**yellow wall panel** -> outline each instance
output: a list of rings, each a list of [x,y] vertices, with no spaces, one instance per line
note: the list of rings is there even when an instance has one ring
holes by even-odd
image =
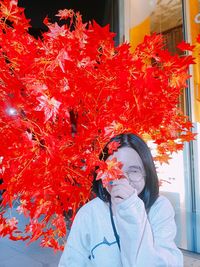
[[[130,37],[131,51],[134,51],[135,47],[140,43],[143,41],[145,35],[151,34],[150,33],[150,19],[148,16],[143,22],[136,26],[131,29],[130,30]]]
[[[197,56],[195,62],[196,60],[196,63],[193,68],[194,88],[194,105],[195,121],[196,121],[200,122],[200,57],[198,54],[198,53],[193,56]],[[190,20],[190,26],[191,38],[192,44],[195,44],[196,43],[196,39],[197,37],[200,32],[200,23],[196,23],[195,21],[195,17],[199,14],[200,10],[199,9],[199,1],[197,0],[189,0]]]

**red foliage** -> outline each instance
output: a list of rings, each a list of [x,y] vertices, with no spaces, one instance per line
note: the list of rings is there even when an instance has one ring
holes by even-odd
[[[199,34],[196,39],[199,44],[200,42],[200,34]]]
[[[9,223],[2,212],[0,216],[0,235],[9,234],[11,238],[22,239],[30,238],[30,242],[42,237],[42,246],[49,246],[59,250],[63,248],[66,232],[63,215],[72,210],[73,212],[90,198],[94,167],[100,164],[98,156],[109,139],[118,133],[131,132],[153,139],[158,146],[158,157],[160,161],[165,160],[169,153],[182,149],[183,142],[191,140],[195,137],[190,131],[192,126],[187,117],[182,114],[178,107],[179,96],[186,85],[188,66],[193,63],[193,58],[189,56],[180,57],[176,55],[172,56],[168,51],[164,50],[164,41],[161,35],[146,36],[143,43],[131,54],[127,42],[114,48],[113,33],[109,33],[109,27],[101,27],[95,23],[83,24],[79,13],[74,14],[73,11],[60,11],[61,20],[68,18],[70,23],[61,27],[57,24],[48,23],[49,31],[43,35],[43,40],[36,40],[27,33],[28,25],[21,8],[18,8],[15,1],[5,0],[1,2],[0,63],[0,133],[1,139],[0,172],[4,183],[0,186],[0,190],[4,190],[2,205],[11,207],[14,200],[20,201],[17,211],[29,217],[30,221],[23,232],[19,233],[16,223]]]
[[[95,172],[97,172],[97,176],[96,180],[102,179],[103,186],[106,187],[109,182],[116,179],[120,179],[120,178],[124,177],[123,171],[121,170],[122,166],[123,166],[121,162],[117,161],[116,157],[111,160],[108,160],[100,162],[99,165],[99,169]]]
[[[183,42],[179,43],[177,47],[181,50],[184,51],[188,50],[189,51],[193,51],[195,47],[195,45],[191,45],[190,43],[186,43],[185,41],[181,41]]]
[[[111,154],[115,151],[117,151],[117,150],[120,145],[120,143],[115,141],[113,141],[109,143],[108,146],[108,153]]]

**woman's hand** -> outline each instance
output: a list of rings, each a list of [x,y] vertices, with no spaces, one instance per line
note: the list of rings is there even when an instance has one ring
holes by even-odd
[[[131,185],[130,185],[128,180],[126,178],[122,178],[122,179],[112,181],[112,183],[109,187],[109,192],[111,196],[111,200],[114,205],[117,204],[118,204],[129,198],[129,197],[135,193],[137,193],[136,189]]]

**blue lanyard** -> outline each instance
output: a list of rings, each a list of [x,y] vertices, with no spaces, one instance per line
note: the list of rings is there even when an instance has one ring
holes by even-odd
[[[111,200],[109,202],[109,206],[110,214],[111,222],[113,230],[116,240],[117,244],[118,244],[119,250],[121,250],[120,247],[120,239],[116,229],[113,217],[112,207]]]

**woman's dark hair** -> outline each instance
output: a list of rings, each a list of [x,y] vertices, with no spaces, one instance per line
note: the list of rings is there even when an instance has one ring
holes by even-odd
[[[159,185],[157,173],[155,167],[151,153],[146,143],[138,136],[130,133],[121,134],[114,137],[107,143],[99,157],[100,159],[105,161],[110,155],[108,152],[108,144],[114,141],[120,142],[120,146],[117,148],[128,147],[133,148],[139,155],[143,163],[146,175],[145,182],[145,186],[142,192],[138,196],[144,201],[146,211],[148,212],[153,204],[156,200],[159,194]],[[101,179],[96,181],[96,174],[95,172],[93,183],[93,190],[99,198],[106,202],[110,202],[110,195],[107,190],[103,187]]]

